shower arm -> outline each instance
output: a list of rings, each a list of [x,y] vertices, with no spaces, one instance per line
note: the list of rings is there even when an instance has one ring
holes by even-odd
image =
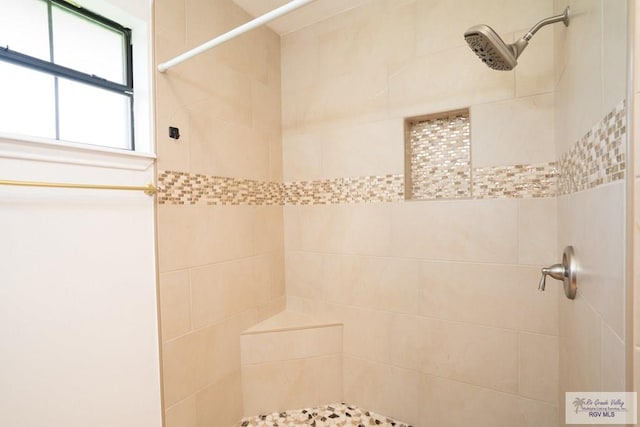
[[[568,5],[562,14],[546,18],[542,20],[537,23],[521,38],[510,46],[514,52],[516,59],[521,54],[528,44],[529,40],[533,37],[538,30],[547,25],[552,24],[559,22],[563,22],[566,28],[569,26],[569,19],[570,9]]]

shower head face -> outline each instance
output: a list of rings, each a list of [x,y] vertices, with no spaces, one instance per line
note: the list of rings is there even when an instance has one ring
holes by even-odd
[[[464,36],[469,46],[480,59],[489,67],[495,70],[508,71],[513,69],[517,64],[517,58],[510,46],[506,44],[492,28],[486,25],[478,25],[470,28],[465,32]]]

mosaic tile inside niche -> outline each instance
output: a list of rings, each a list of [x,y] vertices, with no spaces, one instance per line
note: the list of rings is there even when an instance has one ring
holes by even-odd
[[[559,175],[558,194],[565,195],[588,189],[614,181],[624,179],[626,166],[626,150],[625,146],[626,132],[626,101],[623,100],[609,113],[580,139],[574,145],[570,150],[562,155],[558,162]]]
[[[406,123],[405,162],[410,171],[407,186],[407,199],[418,200],[471,198],[471,168],[470,145],[469,114],[468,110],[461,110],[432,116],[407,119]]]
[[[413,427],[409,425],[375,413],[363,410],[355,406],[340,403],[311,408],[279,412],[251,417],[244,418],[233,427],[301,427],[305,426],[322,427],[354,427],[358,426],[403,427]]]

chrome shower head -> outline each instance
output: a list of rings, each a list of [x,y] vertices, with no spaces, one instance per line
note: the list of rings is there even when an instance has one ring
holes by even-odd
[[[470,28],[465,32],[464,36],[469,46],[480,59],[484,63],[492,69],[508,71],[513,69],[517,64],[517,56],[510,45],[507,45],[495,31],[487,25],[482,24]]]
[[[558,22],[563,22],[565,26],[569,26],[569,16],[570,10],[567,6],[562,14],[547,18],[540,21],[529,30],[524,36],[514,43],[510,44],[506,44],[498,34],[490,27],[484,24],[471,27],[463,34],[469,46],[486,65],[493,69],[507,71],[512,70],[517,64],[517,59],[527,46],[529,41],[538,30],[546,25]]]

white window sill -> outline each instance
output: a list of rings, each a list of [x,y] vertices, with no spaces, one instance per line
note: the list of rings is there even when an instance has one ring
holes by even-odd
[[[120,169],[142,171],[149,169],[154,163],[156,157],[154,154],[133,152],[104,147],[87,145],[64,141],[54,141],[49,139],[11,134],[0,133],[0,158],[9,159],[24,160],[74,165],[100,167],[112,169]]]

